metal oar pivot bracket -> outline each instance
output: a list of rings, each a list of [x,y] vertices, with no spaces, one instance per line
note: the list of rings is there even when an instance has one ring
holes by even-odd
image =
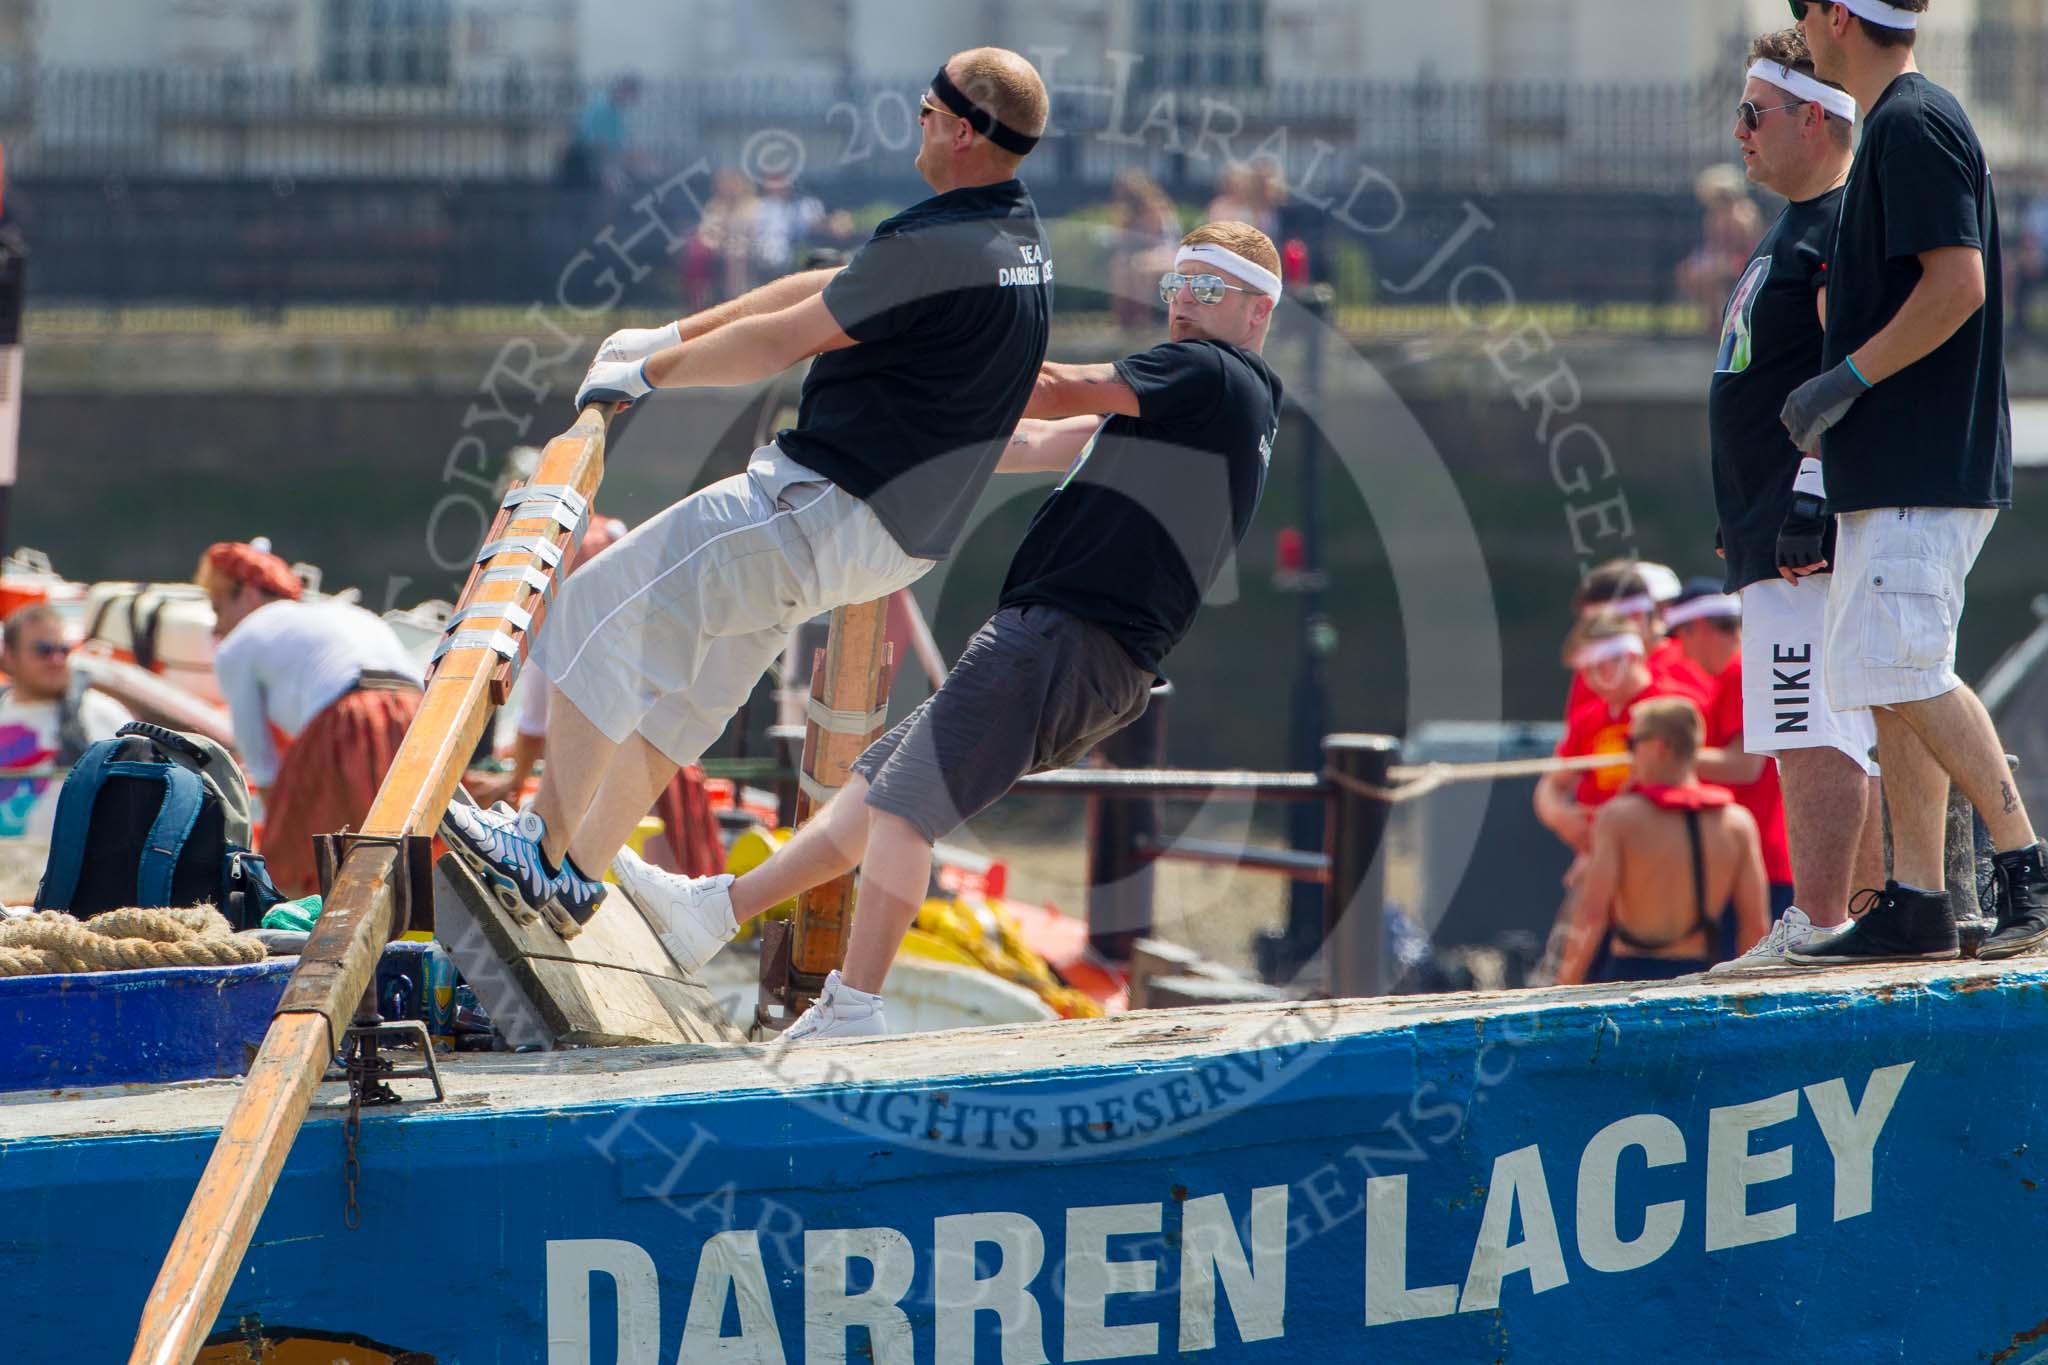
[[[360,844],[393,848],[397,865],[393,883],[393,914],[389,939],[394,942],[411,930],[434,930],[433,864],[432,837],[428,835],[391,836],[373,835],[345,830],[338,833],[313,835],[317,880],[324,903],[332,895],[335,882],[351,850]]]

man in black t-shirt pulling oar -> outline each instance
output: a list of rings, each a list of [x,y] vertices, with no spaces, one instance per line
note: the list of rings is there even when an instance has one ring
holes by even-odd
[[[996,613],[974,636],[938,691],[856,759],[848,785],[765,864],[740,878],[684,879],[620,854],[621,884],[662,931],[664,942],[688,970],[700,965],[749,917],[860,865],[859,904],[844,970],[830,974],[816,1004],[783,1034],[789,1040],[866,1036],[885,1032],[880,991],[889,966],[925,895],[934,843],[1000,797],[1025,773],[1067,765],[1142,713],[1163,659],[1188,630],[1204,597],[1247,530],[1265,483],[1281,404],[1281,385],[1259,354],[1280,289],[1278,253],[1264,233],[1244,223],[1208,223],[1185,237],[1160,289],[1169,310],[1169,341],[1111,364],[1043,366],[1022,423],[1000,468],[1068,471],[1035,517],[1011,564]]]
[[[1928,0],[1792,0],[1820,76],[1842,82],[1865,112],[1862,139],[1844,194],[1829,274],[1823,371],[1789,396],[1782,417],[1796,445],[1820,453],[1837,532],[1823,650],[1829,696],[1836,708],[1873,710],[1893,836],[1892,880],[1859,896],[1863,913],[1849,932],[1790,951],[1792,962],[1823,964],[1954,959],[1960,936],[1943,879],[1947,792],[1952,779],[1981,813],[1995,845],[1997,925],[1977,950],[1980,957],[2010,957],[2048,940],[2048,860],[2012,785],[2001,744],[1983,704],[1954,671],[1966,576],[2012,489],[2011,435],[2002,350],[2002,293],[1996,205],[1983,149],[1959,102],[1916,71],[1911,42]]]
[[[531,809],[452,807],[443,825],[451,846],[505,898],[543,914],[564,936],[576,933],[605,895],[599,877],[681,765],[694,762],[722,732],[799,623],[832,608],[877,600],[915,581],[950,552],[1024,410],[1048,340],[1053,268],[1032,198],[1016,173],[1044,127],[1049,103],[1039,73],[1014,51],[980,47],[949,58],[922,99],[917,167],[936,193],[882,223],[843,269],[786,277],[725,306],[660,329],[629,329],[606,339],[577,396],[577,404],[634,402],[657,388],[756,384],[811,356],[795,424],[753,454],[746,472],[692,493],[601,552],[565,583],[532,653],[551,688],[545,774]]]

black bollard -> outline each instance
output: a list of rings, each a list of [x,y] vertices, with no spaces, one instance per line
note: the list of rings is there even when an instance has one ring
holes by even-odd
[[[1159,796],[1109,797],[1090,795],[1087,804],[1089,857],[1087,903],[1091,947],[1106,958],[1120,964],[1129,962],[1135,941],[1152,933],[1155,885],[1153,860],[1147,853],[1162,831],[1162,800]],[[1146,710],[1137,721],[1101,742],[1093,752],[1099,761],[1122,769],[1165,767],[1167,714],[1173,686],[1167,682],[1153,689]]]
[[[1328,806],[1329,879],[1324,900],[1324,978],[1326,994],[1336,999],[1380,995],[1386,991],[1382,866],[1378,857],[1392,805],[1374,792],[1388,787],[1390,770],[1401,746],[1392,736],[1339,733],[1323,740],[1323,762],[1335,788]]]

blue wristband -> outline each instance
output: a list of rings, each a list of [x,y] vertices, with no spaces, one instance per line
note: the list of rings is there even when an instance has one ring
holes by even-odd
[[[1852,357],[1845,357],[1844,363],[1853,375],[1868,389],[1874,387],[1871,382],[1864,377],[1855,365]]]

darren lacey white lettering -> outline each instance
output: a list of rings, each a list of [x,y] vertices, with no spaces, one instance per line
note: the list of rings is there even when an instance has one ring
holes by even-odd
[[[1022,244],[1017,248],[1026,264],[1014,267],[998,267],[998,287],[1026,286],[1052,282],[1053,278],[1053,264],[1038,244]]]
[[[1843,1076],[1708,1112],[1705,1152],[1690,1148],[1678,1122],[1655,1111],[1625,1116],[1594,1132],[1571,1165],[1576,1262],[1568,1261],[1551,1186],[1560,1163],[1533,1144],[1496,1156],[1479,1217],[1413,1222],[1407,1174],[1378,1175],[1362,1160],[1363,1194],[1309,1180],[1156,1202],[1067,1208],[1062,1227],[1013,1211],[972,1212],[899,1227],[805,1229],[800,1288],[774,1286],[758,1230],[719,1231],[699,1246],[677,1360],[726,1359],[768,1365],[844,1363],[850,1327],[865,1327],[875,1363],[913,1361],[912,1285],[930,1285],[929,1325],[940,1361],[972,1359],[977,1314],[995,1315],[1005,1361],[1143,1360],[1216,1347],[1226,1309],[1243,1343],[1285,1337],[1290,1250],[1360,1219],[1364,1244],[1363,1322],[1369,1327],[1497,1309],[1519,1274],[1532,1294],[1568,1287],[1574,1271],[1616,1274],[1648,1268],[1687,1240],[1709,1253],[1796,1236],[1803,1212],[1796,1198],[1775,1203],[1767,1187],[1794,1174],[1795,1158],[1831,1163],[1830,1202],[1805,1210],[1807,1230],[1872,1211],[1878,1142],[1914,1063],[1874,1069],[1854,1100]],[[661,1282],[690,1272],[627,1240],[550,1240],[544,1248],[550,1361],[591,1360],[594,1304],[615,1304],[617,1358],[624,1365],[656,1365],[663,1357]],[[1670,1179],[1687,1197],[1623,1209],[1616,1192],[1624,1161],[1655,1169],[1698,1166]],[[1411,1286],[1409,1247],[1463,1245],[1472,1246],[1462,1282]],[[1169,1307],[1158,1288],[1172,1263],[1178,1271]],[[801,1355],[782,1326],[801,1322]],[[993,1271],[983,1274],[989,1248],[1000,1250]],[[600,1274],[613,1292],[592,1294]]]

